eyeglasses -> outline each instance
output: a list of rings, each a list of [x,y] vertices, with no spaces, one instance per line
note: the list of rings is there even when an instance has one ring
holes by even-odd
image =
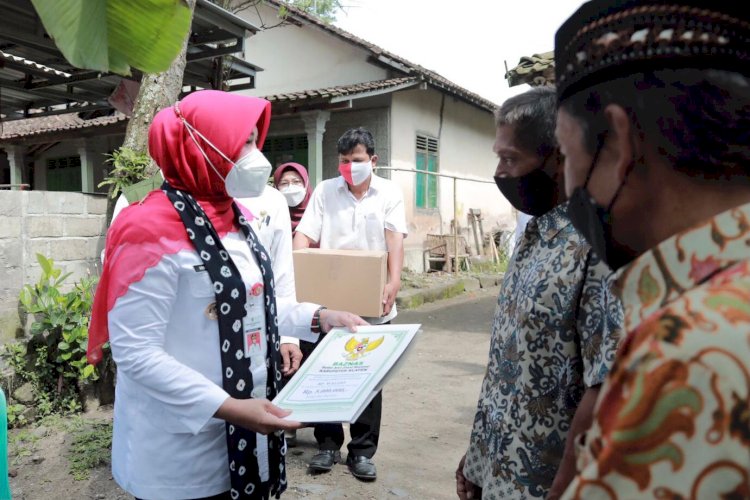
[[[290,186],[304,186],[304,183],[300,180],[293,180],[291,181],[281,181],[278,185],[279,188],[282,188]]]

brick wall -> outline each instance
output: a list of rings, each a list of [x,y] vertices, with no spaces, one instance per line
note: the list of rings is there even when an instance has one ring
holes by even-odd
[[[49,257],[65,272],[73,273],[68,281],[72,283],[88,273],[99,273],[99,256],[104,244],[106,197],[77,193],[38,191],[0,191],[0,343],[4,343],[22,333],[18,296],[24,284],[37,282],[41,272],[36,257],[37,252]]]

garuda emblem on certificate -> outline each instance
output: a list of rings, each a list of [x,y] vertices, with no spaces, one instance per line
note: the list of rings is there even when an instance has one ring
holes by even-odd
[[[353,336],[346,342],[345,349],[346,353],[341,355],[348,361],[353,361],[358,360],[377,348],[383,343],[384,339],[382,336],[376,340],[370,342],[369,337],[358,340]]]

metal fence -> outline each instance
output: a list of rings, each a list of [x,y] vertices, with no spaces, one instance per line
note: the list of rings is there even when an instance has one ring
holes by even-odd
[[[378,166],[375,171],[393,171],[410,172],[416,174],[421,174],[452,179],[453,181],[453,219],[454,221],[452,230],[454,257],[456,260],[456,265],[452,267],[454,272],[457,272],[459,268],[458,261],[458,224],[457,181],[465,181],[486,184],[494,184],[494,181],[475,179],[467,177],[415,169],[392,167],[384,167]],[[491,236],[490,241],[494,241]]]

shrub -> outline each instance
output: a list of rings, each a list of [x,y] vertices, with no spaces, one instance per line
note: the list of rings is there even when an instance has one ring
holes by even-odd
[[[25,286],[20,295],[21,306],[25,312],[33,317],[29,336],[25,341],[25,346],[16,344],[6,345],[5,356],[18,377],[32,385],[38,414],[42,416],[57,413],[65,414],[79,412],[83,407],[82,384],[99,378],[99,371],[86,360],[89,321],[93,300],[93,291],[98,278],[86,277],[75,283],[69,291],[65,291],[69,274],[63,275],[61,269],[55,267],[53,260],[37,253],[37,259],[43,272],[37,284]]]

